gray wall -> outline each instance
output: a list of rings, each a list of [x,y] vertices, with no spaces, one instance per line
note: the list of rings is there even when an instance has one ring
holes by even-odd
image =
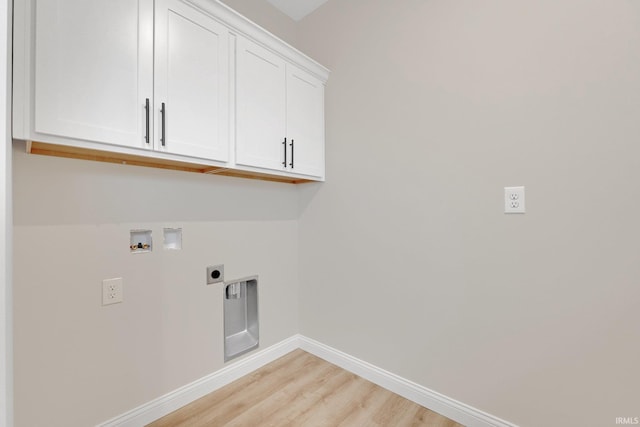
[[[259,274],[261,347],[268,347],[298,332],[297,289],[297,200],[295,187],[282,184],[27,155],[20,143],[14,149],[15,235],[16,426],[58,425],[63,426],[84,426],[103,421],[215,371],[223,367],[223,286],[205,284],[205,266],[224,262],[226,279]],[[101,280],[115,277],[124,277],[124,304],[101,307]],[[151,254],[129,254],[129,229],[152,229],[155,248]],[[162,227],[183,228],[183,251],[162,250]]]
[[[640,286],[640,228],[638,224],[640,176],[640,2],[628,0],[452,1],[331,0],[299,24],[298,47],[332,70],[326,91],[327,184],[302,187],[300,228],[302,333],[437,391],[522,426],[615,426],[615,417],[640,416]],[[503,215],[503,186],[526,185],[527,214]]]
[[[116,416],[223,367],[223,285],[206,286],[205,266],[223,262],[227,280],[259,274],[261,345],[263,349],[298,333],[297,189],[291,185],[27,155],[21,143],[14,149],[15,227],[15,373],[16,426],[89,426]],[[116,277],[124,278],[124,304],[101,307],[101,280]],[[151,254],[130,254],[128,249],[130,229],[152,229],[155,248]],[[183,228],[183,251],[168,251],[162,249],[162,227]]]
[[[236,11],[290,44],[296,45],[295,41],[297,30],[297,23],[264,0],[220,0]]]
[[[0,0],[0,82],[4,82],[0,87],[0,426],[11,426],[13,422],[13,368],[12,364],[13,354],[12,293],[12,252],[11,248],[12,232],[11,164],[10,93],[11,69],[10,62],[11,54],[9,46],[10,42],[11,27],[10,23],[11,9],[10,2]]]

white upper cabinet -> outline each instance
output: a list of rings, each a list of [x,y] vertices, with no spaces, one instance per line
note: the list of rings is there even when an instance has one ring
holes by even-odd
[[[156,0],[154,121],[155,149],[170,153],[222,161],[228,161],[229,143],[229,30],[211,18],[178,0]]]
[[[329,72],[322,66],[217,0],[15,0],[14,5],[13,64],[13,138],[30,141],[26,148],[34,153],[98,160],[290,182],[320,181],[324,179],[324,88]]]
[[[288,166],[293,172],[308,175],[320,177],[324,176],[324,85],[318,79],[291,64],[287,64],[287,85],[286,89],[287,109],[287,135],[290,148],[290,157],[288,161]]]
[[[270,51],[245,38],[237,38],[237,57],[236,86],[237,90],[236,109],[237,118],[236,163],[240,165],[270,169],[298,175],[307,175],[321,178],[324,174],[324,84],[317,78],[281,58]]]
[[[153,0],[40,0],[33,3],[36,25],[33,64],[35,68],[34,103],[35,108],[33,130],[42,134],[135,147],[144,147],[145,115],[145,98],[151,98],[153,90]]]
[[[288,149],[285,142],[286,132],[286,81],[285,76],[286,64],[284,60],[271,52],[246,39],[240,37],[237,42],[236,97],[236,164],[279,170],[284,169],[284,152]]]

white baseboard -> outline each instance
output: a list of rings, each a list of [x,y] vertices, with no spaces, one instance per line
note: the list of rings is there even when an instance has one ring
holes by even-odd
[[[403,397],[468,427],[518,427],[513,424],[462,403],[349,355],[311,339],[300,335],[295,335],[277,344],[256,353],[231,365],[151,401],[124,414],[98,425],[97,427],[140,427],[152,422],[248,374],[298,348],[299,348],[366,379]]]
[[[98,425],[98,427],[140,427],[152,422],[216,390],[236,380],[283,356],[299,347],[299,336],[295,335],[281,342],[251,355],[218,371],[204,377],[136,408],[126,413]]]
[[[299,345],[301,349],[366,379],[405,398],[453,420],[468,427],[518,427],[513,424],[462,403],[375,366],[304,336],[299,336]]]

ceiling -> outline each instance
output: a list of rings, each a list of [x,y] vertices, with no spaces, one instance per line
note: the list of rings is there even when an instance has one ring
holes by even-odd
[[[326,2],[328,0],[266,0],[270,3],[297,22],[312,12]]]

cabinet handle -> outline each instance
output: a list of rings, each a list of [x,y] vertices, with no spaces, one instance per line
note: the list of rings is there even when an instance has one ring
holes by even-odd
[[[287,145],[286,138],[285,136],[283,143],[282,141],[284,153],[284,160],[282,163],[285,169],[287,166]]]
[[[165,130],[166,112],[165,104],[164,101],[161,105],[161,143],[163,147],[165,146],[166,138]]]
[[[145,124],[146,129],[145,137],[145,141],[148,145],[150,142],[149,138],[150,124],[150,99],[146,98],[145,106],[146,126]]]
[[[291,148],[291,161],[290,165],[293,170],[294,166],[294,141],[292,138],[290,146]]]

